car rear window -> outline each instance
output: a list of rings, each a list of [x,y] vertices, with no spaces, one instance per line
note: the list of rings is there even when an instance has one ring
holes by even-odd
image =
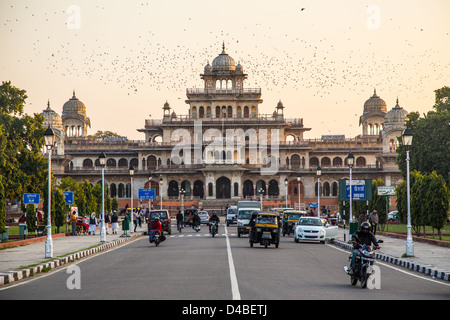
[[[156,218],[156,216],[158,216],[162,219],[166,219],[168,218],[167,213],[166,211],[153,211],[155,212],[151,212],[150,217],[152,219]]]

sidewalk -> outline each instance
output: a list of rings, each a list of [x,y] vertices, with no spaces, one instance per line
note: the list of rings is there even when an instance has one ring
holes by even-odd
[[[0,286],[14,282],[22,279],[71,262],[108,249],[134,239],[143,235],[144,231],[147,231],[147,225],[143,224],[141,228],[137,227],[136,232],[128,232],[129,237],[121,237],[124,233],[120,228],[117,234],[112,234],[110,227],[105,242],[100,242],[100,232],[97,228],[96,235],[65,236],[57,238],[53,238],[53,259],[45,259],[45,239],[41,242],[32,243],[27,245],[0,250]]]
[[[377,232],[376,238],[385,242],[379,245],[382,249],[378,250],[377,258],[383,261],[413,270],[423,274],[448,281],[450,281],[450,248],[419,242],[413,242],[414,248],[414,257],[401,257],[406,251],[406,240],[380,235]],[[344,228],[338,228],[338,239],[334,241],[336,245],[350,250],[352,245],[347,243],[349,239],[348,233],[348,229],[345,230],[346,234],[346,241],[344,242]]]

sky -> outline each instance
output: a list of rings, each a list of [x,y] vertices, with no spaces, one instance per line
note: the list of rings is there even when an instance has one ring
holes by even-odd
[[[200,76],[206,64],[220,54],[224,43],[228,54],[243,67],[249,78],[243,83],[246,88],[261,88],[263,102],[258,109],[261,114],[272,114],[278,102],[283,101],[285,118],[303,118],[304,126],[312,129],[304,134],[305,139],[319,138],[323,135],[345,135],[348,139],[362,133],[359,121],[365,101],[376,92],[387,104],[388,111],[394,107],[398,97],[400,106],[408,111],[429,112],[434,104],[434,90],[450,85],[450,1],[446,0],[247,0],[243,1],[169,0],[164,1],[138,0],[117,1],[113,0],[0,0],[0,79],[28,92],[24,110],[26,114],[42,113],[49,100],[51,108],[61,115],[63,104],[71,98],[73,90],[86,107],[91,123],[88,133],[93,134],[99,130],[116,132],[133,140],[143,140],[145,135],[136,130],[144,127],[145,119],[161,119],[166,100],[178,115],[188,115],[186,88],[203,88]]]

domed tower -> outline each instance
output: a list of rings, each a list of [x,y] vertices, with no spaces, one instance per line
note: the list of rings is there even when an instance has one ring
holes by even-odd
[[[374,90],[373,96],[367,100],[364,104],[364,109],[363,114],[360,118],[359,125],[363,126],[362,136],[366,136],[375,135],[379,135],[384,125],[384,118],[387,111],[387,107],[386,102],[382,99],[376,94],[376,90]]]
[[[395,153],[398,146],[398,141],[397,139],[402,133],[405,128],[405,122],[406,116],[408,112],[399,106],[399,102],[397,97],[396,106],[388,112],[385,116],[384,128],[382,132],[383,144],[383,153]]]
[[[75,91],[73,91],[73,97],[63,105],[62,118],[64,130],[68,138],[69,137],[87,137],[87,126],[91,127],[90,120],[86,114],[86,108],[83,102],[80,101],[75,95]]]
[[[47,108],[41,113],[44,117],[43,127],[46,128],[50,127],[53,131],[55,135],[55,144],[56,148],[54,149],[53,154],[60,155],[64,155],[64,138],[63,123],[61,117],[55,111],[51,109],[50,105],[50,101],[48,101]]]

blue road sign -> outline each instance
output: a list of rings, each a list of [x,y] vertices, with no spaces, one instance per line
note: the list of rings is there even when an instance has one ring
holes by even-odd
[[[23,197],[23,203],[26,204],[34,204],[38,205],[39,203],[40,195],[38,194],[24,194]]]
[[[73,192],[63,192],[65,198],[65,202],[68,206],[69,205],[73,204]]]
[[[138,192],[139,190],[138,198],[141,199],[155,199],[155,189],[139,189]]]
[[[365,198],[365,181],[363,180],[352,180],[352,200],[364,200]],[[350,200],[350,183],[347,179],[346,184],[346,198]]]

